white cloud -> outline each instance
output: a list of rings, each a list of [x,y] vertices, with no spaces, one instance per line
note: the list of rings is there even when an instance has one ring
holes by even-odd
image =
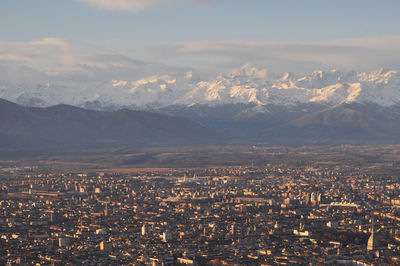
[[[166,66],[162,64],[154,63],[145,63],[117,53],[113,53],[100,49],[95,49],[86,45],[78,46],[72,44],[62,39],[56,38],[45,38],[41,40],[29,42],[8,42],[0,41],[0,83],[5,82],[22,84],[27,83],[39,83],[45,80],[72,80],[84,83],[94,81],[98,82],[107,81],[114,79],[132,79],[161,74],[167,74],[178,70],[178,68]]]
[[[164,62],[177,62],[184,65],[188,64],[199,67],[206,67],[215,66],[228,71],[235,67],[239,67],[245,63],[249,63],[259,67],[266,68],[276,71],[306,72],[318,69],[369,70],[374,70],[382,67],[400,69],[400,37],[392,36],[385,37],[343,40],[315,43],[290,43],[270,41],[255,41],[251,42],[247,41],[217,42],[192,42],[154,46],[149,46],[144,49],[147,54]]]
[[[112,54],[102,53],[101,50],[88,52],[89,48],[82,47],[78,47],[60,38],[47,37],[41,40],[29,42],[0,42],[0,62],[17,63],[22,63],[27,66],[32,67],[44,72],[51,71],[67,71],[81,66],[102,68],[104,69],[110,67],[123,67],[132,63],[134,60],[118,54]]]
[[[186,73],[188,69],[182,70],[182,66],[194,67],[196,74],[201,74],[202,78],[212,77],[220,73],[229,72],[248,63],[262,69],[268,69],[274,72],[288,72],[303,73],[319,69],[326,70],[332,69],[364,71],[370,71],[382,68],[400,70],[400,37],[383,37],[379,38],[342,40],[319,43],[287,43],[270,41],[236,42],[193,42],[154,46],[147,47],[140,49],[136,47],[131,55],[124,55],[97,47],[85,45],[77,46],[59,38],[47,38],[31,42],[0,42],[0,66],[7,75],[0,76],[0,83],[11,76],[16,83],[24,80],[33,81],[36,74],[38,79],[49,78],[87,82],[96,81],[105,81],[114,79],[129,80],[155,75],[168,74],[178,71]],[[155,63],[147,63],[132,59],[139,55],[142,60]]]
[[[74,65],[79,55],[71,44],[59,38],[48,37],[41,40],[30,42],[0,42],[0,63],[11,65],[12,64],[21,64],[27,67],[33,68],[41,71],[48,72],[64,70],[69,66]]]
[[[210,0],[77,0],[77,1],[85,3],[92,7],[102,9],[116,11],[137,12],[142,11],[153,6],[158,5],[178,4],[189,3],[203,3],[210,2]]]
[[[47,37],[41,40],[29,43],[35,46],[39,46],[56,47],[66,51],[71,49],[71,45],[67,42],[62,39],[53,37]]]

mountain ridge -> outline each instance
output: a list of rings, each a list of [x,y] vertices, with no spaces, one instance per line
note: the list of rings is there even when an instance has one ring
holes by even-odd
[[[210,138],[215,138],[215,133],[197,123],[184,118],[140,111],[124,110],[113,112],[107,112],[88,110],[63,104],[45,108],[23,107],[5,100],[0,100],[0,150],[30,149],[34,150],[41,149],[77,149],[105,147],[126,147],[156,145],[178,145],[192,143],[201,143]]]
[[[175,106],[149,110],[151,112],[123,109],[116,111],[98,111],[62,104],[45,108],[25,107],[0,99],[0,151],[25,150],[50,150],[135,147],[142,146],[154,146],[236,144],[255,145],[292,145],[335,144],[400,143],[400,105],[386,107],[371,103],[347,103],[331,106],[314,103],[302,103],[292,106],[272,105],[260,107],[254,104],[232,104],[212,106],[207,105]]]
[[[339,143],[396,143],[400,141],[400,105],[385,107],[370,103],[345,103],[333,106],[324,105],[313,103],[306,103],[293,106],[285,106],[275,105],[266,106],[264,110],[260,110],[259,106],[249,105],[228,105],[211,107],[206,105],[202,106],[180,107],[168,107],[161,109],[162,113],[182,116],[198,122],[214,130],[222,136],[235,141],[245,140],[249,143],[280,144],[292,144],[296,145],[314,143],[332,144]]]
[[[0,98],[4,98],[25,106],[45,107],[62,103],[87,108],[99,110],[117,110],[123,108],[139,110],[162,108],[175,105],[188,106],[198,104],[212,106],[230,104],[253,104],[258,106],[279,105],[287,106],[302,103],[314,103],[332,106],[344,103],[373,103],[382,106],[391,106],[400,103],[400,75],[399,71],[381,69],[373,72],[358,72],[354,71],[342,72],[337,70],[325,71],[317,71],[304,75],[300,75],[287,72],[280,74],[257,68],[249,65],[244,66],[225,75],[220,74],[210,79],[203,79],[195,74],[192,70],[160,73],[156,75],[136,77],[131,80],[118,78],[78,83],[71,81],[62,80],[42,81],[37,84],[20,84],[15,81],[7,82],[6,76],[0,85]]]

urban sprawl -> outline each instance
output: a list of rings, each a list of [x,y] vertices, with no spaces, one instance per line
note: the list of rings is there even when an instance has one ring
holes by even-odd
[[[3,168],[0,172],[0,264],[11,265],[398,265],[400,261],[400,192],[399,177],[370,174],[356,170],[342,170],[338,167],[236,167],[196,169],[140,169],[130,172],[105,172],[57,173],[30,167]]]

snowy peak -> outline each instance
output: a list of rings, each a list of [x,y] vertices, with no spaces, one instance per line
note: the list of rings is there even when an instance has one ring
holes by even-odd
[[[268,77],[269,71],[264,69],[265,70],[260,70],[254,67],[249,64],[243,65],[240,69],[233,71],[231,75],[228,75],[232,78],[238,78],[243,77],[261,79],[265,79]]]
[[[318,70],[306,75],[299,75],[292,73],[273,73],[264,69],[259,69],[250,65],[246,65],[227,74],[219,75],[211,79],[203,79],[197,76],[192,70],[184,69],[169,69],[156,75],[146,75],[130,78],[125,75],[120,77],[111,78],[107,75],[97,81],[88,78],[83,81],[61,77],[47,77],[43,75],[37,83],[31,81],[19,82],[15,79],[10,80],[4,79],[0,82],[0,97],[28,106],[47,106],[61,103],[79,106],[85,106],[89,103],[96,102],[96,108],[111,106],[118,108],[125,107],[137,109],[158,108],[174,105],[191,105],[195,104],[216,105],[232,104],[273,105],[295,105],[299,103],[317,103],[331,106],[344,103],[373,103],[383,106],[389,106],[400,103],[400,75],[397,71],[381,69],[373,72],[342,72],[337,70],[325,71]]]
[[[309,75],[302,77],[292,73],[287,72],[280,75],[274,75],[266,71],[260,71],[247,65],[246,66],[234,72],[230,75],[223,76],[219,76],[215,79],[208,81],[202,81],[196,84],[192,84],[193,90],[190,91],[178,101],[183,104],[188,103],[215,104],[248,103],[263,105],[273,104],[278,105],[289,105],[312,102],[333,105],[356,102],[357,103],[370,102],[385,106],[389,106],[400,102],[400,75],[395,71],[386,71],[382,70],[370,73],[365,73],[349,72],[345,73],[335,70],[327,72],[321,71],[315,71]]]

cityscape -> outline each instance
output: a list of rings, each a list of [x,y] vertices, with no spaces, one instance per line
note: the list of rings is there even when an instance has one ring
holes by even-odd
[[[295,167],[280,161],[263,167],[253,165],[206,168],[143,168],[97,172],[55,171],[35,166],[8,167],[1,169],[0,234],[0,263],[7,265],[225,265],[396,265],[400,263],[400,194],[399,175],[365,170],[372,167],[351,167],[344,165],[310,163]],[[397,171],[396,165],[389,167]]]
[[[249,0],[0,0],[0,266],[129,266],[273,266],[277,265],[338,266],[400,266],[400,0]]]

